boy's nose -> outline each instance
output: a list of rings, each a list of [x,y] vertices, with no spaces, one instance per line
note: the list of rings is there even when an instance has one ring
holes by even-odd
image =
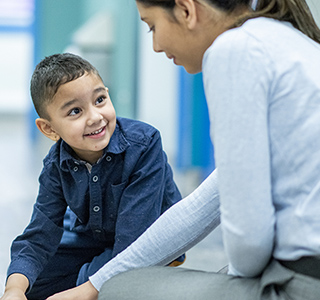
[[[94,109],[92,109],[89,114],[87,122],[87,125],[90,126],[95,124],[99,122],[103,119],[103,116],[99,113],[100,112]]]

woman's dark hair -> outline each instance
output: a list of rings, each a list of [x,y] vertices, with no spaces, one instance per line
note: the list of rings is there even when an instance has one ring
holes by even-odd
[[[86,73],[91,74],[95,74],[101,78],[96,68],[91,65],[88,61],[76,55],[69,53],[65,53],[61,54],[55,54],[45,58],[36,66],[31,79],[30,87],[31,97],[35,108],[39,116],[43,118],[49,119],[46,109],[46,107],[51,101],[60,86],[76,79],[82,76]]]
[[[239,26],[249,19],[259,17],[267,17],[282,21],[288,21],[296,28],[308,36],[316,42],[320,43],[320,30],[315,21],[305,0],[256,0],[256,6],[250,15],[248,13],[245,17],[240,19],[235,26]],[[227,12],[232,12],[238,8],[245,6],[247,7],[251,7],[252,0],[202,0],[208,3]],[[147,6],[157,6],[169,9],[173,9],[175,5],[175,0],[135,0],[138,2]]]
[[[174,7],[175,5],[175,0],[137,0],[135,1],[144,4],[142,5],[149,6],[158,6],[163,8],[167,8],[169,9]]]
[[[320,30],[316,23],[308,6],[305,0],[258,0],[256,7],[253,13],[244,19],[243,18],[242,23],[251,18],[263,16],[266,17],[289,22],[297,29],[315,41],[320,43]]]

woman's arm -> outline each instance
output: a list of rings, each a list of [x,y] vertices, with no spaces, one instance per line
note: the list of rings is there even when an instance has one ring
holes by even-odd
[[[151,227],[130,246],[109,262],[89,279],[98,291],[104,282],[117,274],[131,269],[156,265],[166,265],[200,241],[219,225],[220,221],[219,202],[219,198],[217,180],[217,173],[215,170],[194,192],[170,208],[153,223]]]

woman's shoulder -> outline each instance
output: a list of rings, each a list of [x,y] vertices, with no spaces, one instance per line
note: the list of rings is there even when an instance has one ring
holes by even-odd
[[[268,43],[272,39],[283,39],[283,35],[288,33],[288,31],[292,31],[293,27],[290,23],[276,20],[270,18],[260,17],[247,20],[242,26],[236,27],[228,30],[221,34],[213,43],[211,47],[216,46],[220,46],[231,43],[235,46],[239,45],[246,44],[251,41],[255,41],[261,43]]]
[[[240,54],[246,54],[247,56],[258,55],[262,57],[267,54],[277,53],[281,47],[281,51],[285,51],[287,49],[301,37],[302,33],[293,27],[290,23],[276,20],[270,18],[260,17],[258,18],[250,19],[241,26],[228,30],[220,35],[207,50],[204,56],[204,63],[209,59],[213,57],[219,61],[220,57],[224,57],[224,59],[227,55],[229,60],[233,58],[237,60]],[[290,40],[288,44],[288,36],[290,36]]]

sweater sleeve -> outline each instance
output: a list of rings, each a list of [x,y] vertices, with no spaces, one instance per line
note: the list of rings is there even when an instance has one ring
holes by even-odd
[[[100,269],[99,271],[89,278],[91,282],[99,291],[103,283],[119,273],[137,268],[159,265],[165,265],[189,249],[209,234],[209,233],[220,224],[219,199],[217,180],[217,173],[215,170],[194,192],[170,208],[163,214],[132,244]]]
[[[230,275],[250,277],[260,274],[270,259],[274,245],[274,234],[275,218],[272,200],[268,119],[268,101],[271,93],[272,79],[272,62],[261,42],[247,34],[243,30],[235,29],[225,33],[216,40],[206,53],[204,59],[204,82],[211,123],[211,132],[215,150],[216,165],[219,170],[219,188],[221,207],[221,225],[225,249],[229,262]]]

